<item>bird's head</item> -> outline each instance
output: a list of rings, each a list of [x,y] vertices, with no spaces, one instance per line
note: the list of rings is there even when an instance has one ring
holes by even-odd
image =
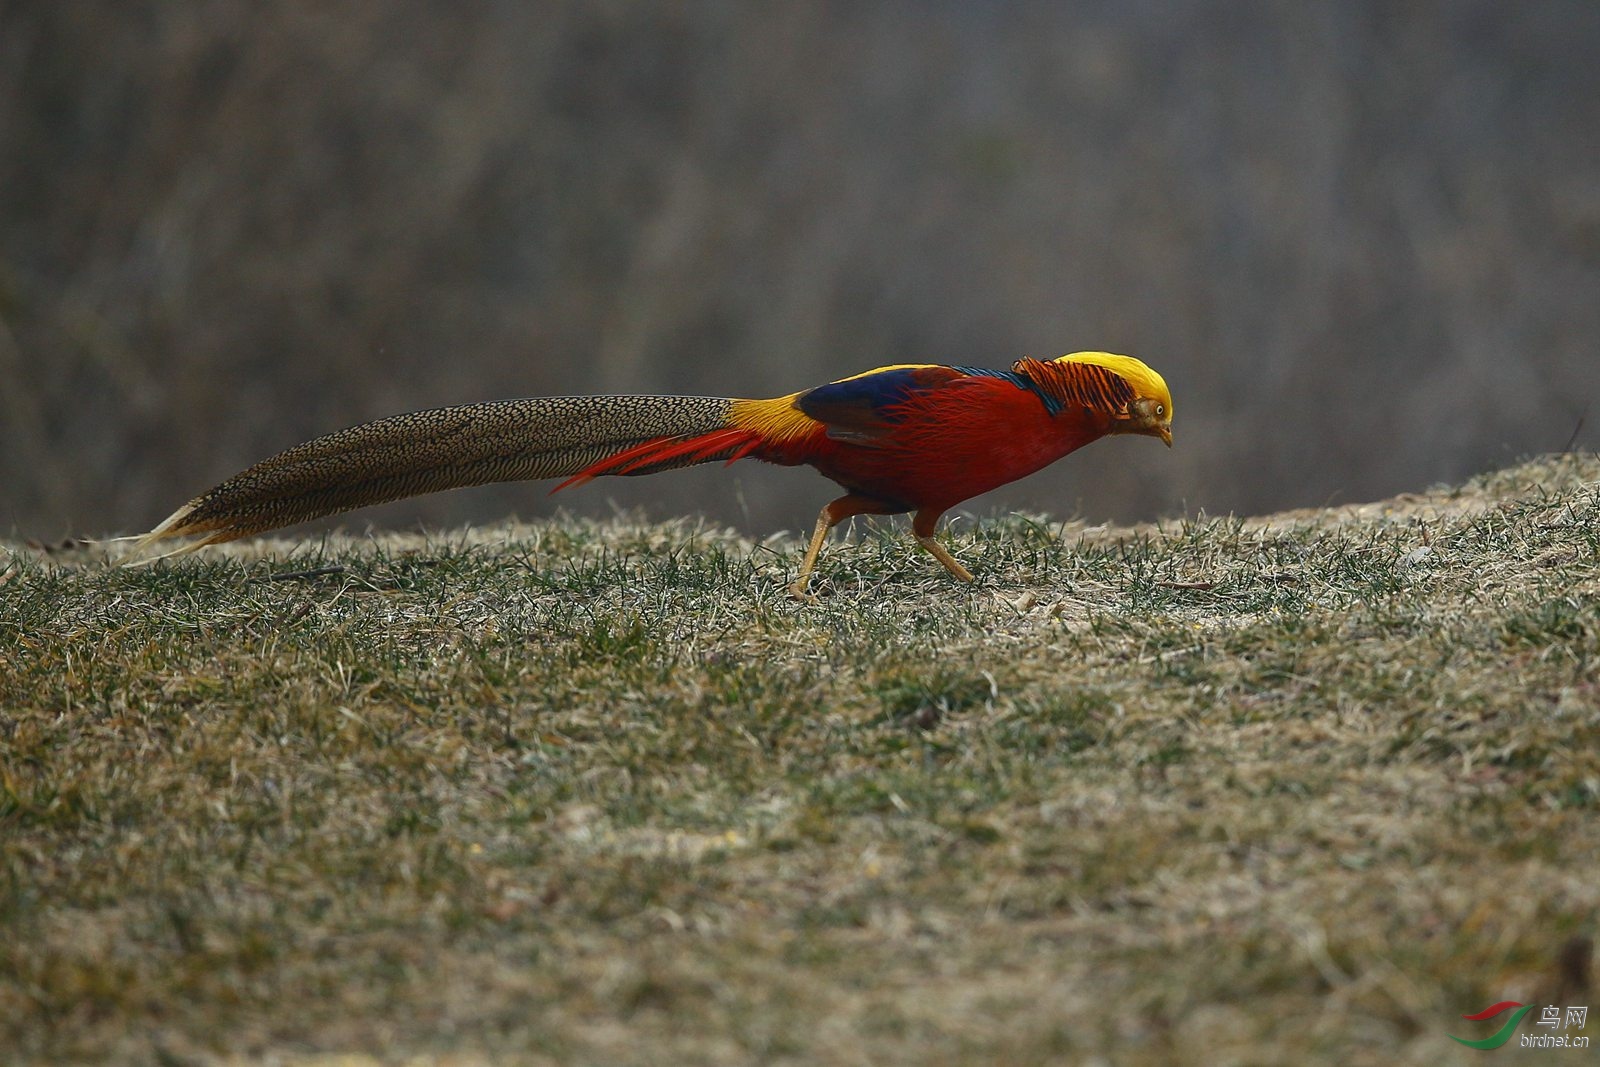
[[[1101,352],[1080,352],[1058,358],[1055,362],[1087,364],[1105,368],[1124,380],[1131,387],[1132,395],[1112,412],[1112,434],[1141,434],[1161,438],[1170,448],[1172,444],[1171,426],[1173,407],[1170,392],[1163,378],[1141,361],[1132,357]]]
[[[1139,396],[1129,403],[1126,416],[1120,418],[1111,433],[1132,433],[1160,437],[1170,449],[1173,442],[1171,427],[1171,397]]]

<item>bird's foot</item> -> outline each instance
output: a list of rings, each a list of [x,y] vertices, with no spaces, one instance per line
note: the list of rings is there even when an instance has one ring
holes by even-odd
[[[916,540],[928,551],[957,579],[964,582],[971,582],[975,579],[970,571],[956,559],[941,545],[931,536],[924,536],[919,535]]]
[[[790,597],[798,602],[814,605],[820,603],[820,599],[814,594],[809,591],[809,578],[801,578],[788,586],[787,591]]]

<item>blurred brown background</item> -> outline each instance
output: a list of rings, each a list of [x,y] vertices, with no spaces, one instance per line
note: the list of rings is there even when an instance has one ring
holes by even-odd
[[[971,505],[1123,519],[1361,500],[1462,476],[1534,453],[1600,441],[1600,3],[1571,2],[1327,3],[1134,2],[865,4],[324,2],[0,0],[0,532],[36,537],[138,531],[239,467],[320,432],[401,410],[504,396],[609,391],[774,395],[888,362],[996,364],[1091,347],[1137,354],[1165,373],[1176,395],[1176,450],[1145,440],[1111,440]],[[551,500],[539,486],[498,487],[398,504],[344,521],[405,526],[642,504],[654,516],[702,512],[756,531],[806,528],[833,488],[814,474],[743,465],[596,484]]]

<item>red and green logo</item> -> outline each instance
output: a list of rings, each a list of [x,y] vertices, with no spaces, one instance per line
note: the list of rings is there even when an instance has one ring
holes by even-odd
[[[1473,1049],[1486,1050],[1499,1048],[1508,1042],[1524,1016],[1534,1007],[1530,1004],[1526,1005],[1512,1001],[1503,1001],[1492,1005],[1475,1014],[1463,1015],[1463,1019],[1476,1022],[1491,1019],[1510,1009],[1516,1009],[1498,1031],[1489,1037],[1477,1040],[1471,1040],[1449,1035],[1454,1040]]]

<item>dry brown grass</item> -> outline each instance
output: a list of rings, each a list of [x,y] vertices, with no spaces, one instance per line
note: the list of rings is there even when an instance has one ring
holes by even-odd
[[[981,581],[958,589],[895,528],[833,549],[819,607],[784,600],[795,544],[759,544],[704,526],[559,521],[410,539],[274,541],[135,571],[14,546],[0,568],[0,1043],[15,1062],[220,1063],[1448,1063],[1478,1057],[1447,1038],[1488,1032],[1458,1017],[1499,999],[1585,1005],[1600,886],[1600,459],[1566,455],[1386,504],[1252,520],[1204,519],[1133,531],[1014,518],[958,526],[953,542]]]

